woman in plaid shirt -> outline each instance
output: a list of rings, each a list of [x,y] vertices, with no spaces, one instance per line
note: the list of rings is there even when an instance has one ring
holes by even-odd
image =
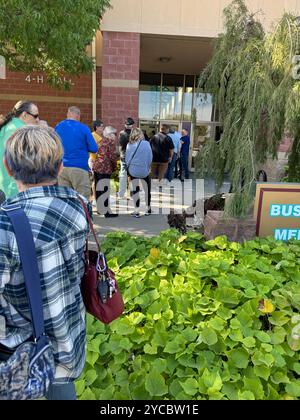
[[[17,204],[23,207],[31,226],[35,243],[41,281],[45,326],[45,330],[50,339],[53,348],[56,365],[55,382],[50,387],[47,399],[76,399],[74,380],[80,376],[85,363],[85,346],[86,340],[85,311],[80,290],[80,285],[84,270],[84,249],[88,231],[88,226],[84,211],[74,191],[57,185],[57,178],[62,168],[62,160],[63,152],[60,140],[53,130],[34,126],[25,126],[16,131],[6,143],[4,162],[8,174],[15,179],[19,191],[17,195],[7,200],[5,204]],[[32,327],[22,269],[15,236],[9,220],[4,211],[0,210],[0,360],[5,358],[8,350],[13,349],[30,338],[32,334]]]

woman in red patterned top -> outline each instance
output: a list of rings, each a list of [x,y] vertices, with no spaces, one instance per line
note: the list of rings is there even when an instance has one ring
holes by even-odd
[[[109,204],[110,190],[110,180],[111,176],[116,169],[118,156],[116,146],[116,136],[117,130],[109,125],[103,132],[103,139],[98,150],[96,160],[94,161],[93,168],[95,179],[95,183],[97,207],[97,213],[102,214],[106,217],[116,217],[119,215],[111,213]]]

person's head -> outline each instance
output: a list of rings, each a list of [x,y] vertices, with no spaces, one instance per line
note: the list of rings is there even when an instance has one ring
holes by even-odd
[[[18,118],[24,122],[25,124],[32,125],[37,125],[39,122],[39,114],[38,107],[33,103],[29,101],[25,100],[24,101],[20,101],[15,104],[12,110],[0,123],[0,129],[6,125],[8,123],[14,118]]]
[[[104,126],[103,122],[100,120],[96,120],[94,122],[93,120],[93,125],[94,133],[95,131],[98,135],[102,135],[103,134]]]
[[[162,124],[160,128],[160,131],[163,133],[167,134],[169,131],[169,127],[170,129],[169,125],[165,124]]]
[[[18,186],[50,185],[56,183],[59,174],[62,169],[63,148],[60,139],[53,129],[36,126],[24,126],[14,132],[12,136],[6,142],[4,157],[4,164],[9,175],[13,177],[16,181]]]
[[[106,138],[114,140],[116,139],[116,135],[117,131],[114,127],[110,126],[107,126],[103,131],[103,136]]]
[[[72,107],[68,108],[67,119],[75,120],[76,121],[80,121],[81,116],[81,112],[79,108],[75,106],[70,106]]]
[[[130,117],[129,116],[125,122],[125,129],[131,130],[133,127],[135,123],[133,119]]]
[[[190,132],[186,129],[182,129],[182,136],[187,136],[189,133]]]
[[[139,128],[133,128],[130,135],[129,139],[129,143],[135,143],[139,141],[140,140],[144,139],[144,135],[143,131]]]
[[[175,133],[175,129],[172,125],[169,129],[169,134],[174,134]]]

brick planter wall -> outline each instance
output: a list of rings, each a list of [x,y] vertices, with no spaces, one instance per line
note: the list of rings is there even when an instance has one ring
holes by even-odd
[[[137,122],[138,116],[139,86],[140,41],[140,34],[135,33],[109,32],[103,31],[103,56],[102,79],[102,96],[101,100],[102,108],[102,118],[105,125],[112,125],[119,130],[123,129],[124,123],[127,117],[131,117]]]
[[[227,219],[223,219],[224,212],[220,211],[208,211],[204,219],[204,234],[207,240],[211,240],[218,236],[226,235],[230,241],[240,242],[241,243],[246,240],[250,240],[256,237],[256,221],[253,219],[233,219],[235,218]]]

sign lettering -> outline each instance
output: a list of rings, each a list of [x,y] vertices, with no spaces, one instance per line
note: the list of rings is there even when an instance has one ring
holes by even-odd
[[[300,240],[299,217],[300,219],[300,184],[284,183],[258,183],[257,187],[254,216],[257,221],[257,235],[261,237],[272,236],[277,240],[286,241],[293,239]]]
[[[30,74],[25,77],[25,81],[28,83],[30,83],[34,82],[38,84],[44,84],[44,83],[46,80],[46,78],[42,75],[33,76]],[[68,83],[73,86],[76,84],[72,82],[72,79],[68,79],[65,77],[62,78],[58,78],[58,81],[62,83],[68,82]],[[0,63],[0,72],[1,70],[1,61]]]

